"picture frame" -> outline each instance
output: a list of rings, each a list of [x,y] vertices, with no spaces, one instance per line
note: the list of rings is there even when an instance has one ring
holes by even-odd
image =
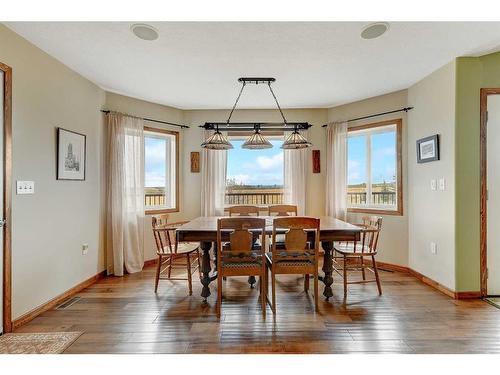
[[[86,168],[86,135],[62,128],[58,127],[57,130],[57,180],[77,180],[81,181],[85,180]]]
[[[191,174],[192,173],[199,173],[200,171],[200,153],[198,152],[191,152],[190,157]]]
[[[417,163],[425,163],[440,160],[439,145],[439,134],[434,135],[417,140],[416,144],[417,148]]]
[[[320,150],[312,150],[312,153],[313,173],[319,173],[321,172],[320,159]]]

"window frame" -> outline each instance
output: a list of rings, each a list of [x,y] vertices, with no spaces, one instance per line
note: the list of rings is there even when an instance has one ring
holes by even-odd
[[[149,209],[145,209],[145,215],[154,215],[158,214],[180,212],[179,201],[179,157],[180,153],[179,148],[179,132],[165,129],[146,126],[144,126],[144,132],[163,134],[173,135],[175,138],[175,201],[175,207],[171,208]]]
[[[348,128],[348,133],[363,130],[392,125],[396,125],[396,171],[397,175],[396,182],[397,191],[396,208],[395,210],[390,210],[377,208],[363,207],[347,207],[347,212],[352,213],[363,213],[387,215],[399,216],[403,216],[403,187],[402,180],[403,176],[402,163],[402,118],[397,118],[399,119],[386,120],[378,122],[361,125]],[[348,172],[348,168],[346,165],[346,172]]]

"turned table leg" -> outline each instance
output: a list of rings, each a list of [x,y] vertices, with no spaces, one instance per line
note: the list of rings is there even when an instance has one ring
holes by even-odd
[[[333,242],[331,241],[322,241],[322,245],[324,252],[323,266],[322,269],[325,275],[321,279],[325,285],[323,293],[324,297],[325,296],[327,301],[333,296],[333,292],[331,286],[333,283],[333,279],[332,275],[333,271],[333,262],[332,258]]]
[[[203,297],[203,301],[206,302],[208,298],[211,294],[209,286],[212,280],[210,276],[211,267],[210,250],[212,246],[212,242],[203,241],[200,245],[202,251],[201,274],[201,282],[203,286],[202,289],[201,296]]]

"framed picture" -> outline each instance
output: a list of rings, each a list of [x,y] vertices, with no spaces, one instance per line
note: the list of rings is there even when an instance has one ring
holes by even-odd
[[[191,172],[194,173],[199,173],[200,171],[200,153],[198,152],[191,152],[190,156],[191,164]]]
[[[439,137],[436,133],[436,135],[431,136],[417,140],[417,163],[424,163],[439,160],[440,157],[439,152]]]
[[[320,161],[320,150],[312,150],[312,155],[313,169],[313,173],[319,173],[321,172]]]
[[[57,180],[85,180],[86,156],[86,136],[72,131],[61,128],[57,128]]]

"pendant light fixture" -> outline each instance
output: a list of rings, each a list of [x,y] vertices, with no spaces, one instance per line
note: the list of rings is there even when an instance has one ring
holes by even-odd
[[[295,126],[293,131],[286,139],[282,145],[281,148],[290,150],[291,149],[301,149],[310,147],[312,145],[298,130],[296,126]]]
[[[244,131],[244,132],[253,131],[253,134],[243,143],[242,148],[249,149],[265,149],[274,147],[264,136],[260,131],[285,131],[289,129],[293,126],[293,132],[286,139],[282,147],[284,149],[297,149],[306,148],[312,146],[299,132],[299,130],[305,130],[312,126],[308,122],[297,123],[289,123],[286,119],[275,94],[271,86],[271,82],[275,82],[275,78],[246,78],[244,77],[237,80],[243,84],[240,91],[225,123],[205,123],[202,127],[207,130],[214,130],[214,133],[206,141],[201,144],[201,147],[213,150],[226,150],[234,148],[225,135],[220,132],[219,126],[224,126],[226,130],[233,132]],[[270,91],[274,99],[283,121],[282,123],[231,123],[230,120],[247,83],[262,84],[267,84]]]
[[[255,124],[254,127],[254,134],[253,134],[243,143],[242,148],[247,149],[266,149],[271,148],[274,146],[268,140],[263,137],[260,131],[260,124]]]

